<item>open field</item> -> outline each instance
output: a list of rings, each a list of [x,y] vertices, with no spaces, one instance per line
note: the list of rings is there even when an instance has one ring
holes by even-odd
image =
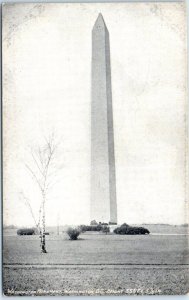
[[[188,236],[184,235],[157,235],[133,236],[94,234],[85,233],[81,235],[79,241],[70,241],[66,235],[64,234],[58,236],[54,235],[47,236],[47,254],[41,254],[39,246],[39,236],[16,236],[4,235],[4,286],[5,294],[22,294],[22,292],[29,294],[32,290],[35,295],[37,290],[40,294],[67,294],[71,295],[79,293],[82,294],[94,294],[95,290],[100,294],[160,294],[186,294],[189,289],[189,284],[188,273],[189,265]]]
[[[189,257],[186,236],[174,236],[141,235],[136,236],[95,234],[81,234],[78,241],[70,241],[66,235],[54,236],[46,236],[48,253],[45,255],[40,255],[39,236],[26,236],[4,237],[4,264],[11,264],[40,264],[92,264],[172,264],[182,264],[189,263]]]

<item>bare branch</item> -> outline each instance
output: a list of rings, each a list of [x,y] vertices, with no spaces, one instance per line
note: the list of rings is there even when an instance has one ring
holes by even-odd
[[[39,180],[32,169],[26,164],[25,165],[26,167],[30,172],[38,185],[41,191],[43,192],[43,186],[42,188],[41,184]]]
[[[44,175],[40,167],[39,166],[39,165],[36,159],[32,150],[31,149],[31,153],[33,160],[35,163],[38,169],[42,176],[44,176]]]
[[[23,192],[20,192],[20,196],[22,196],[22,197],[25,201],[25,202],[27,205],[29,209],[33,219],[35,223],[36,227],[38,227],[38,224],[37,223],[32,209],[29,198],[26,197]]]
[[[39,156],[39,160],[43,169],[44,165],[44,164],[42,155],[40,147],[38,147],[38,152],[37,152]]]
[[[56,184],[58,183],[60,179],[58,179],[52,182],[47,183],[46,189],[49,190]]]

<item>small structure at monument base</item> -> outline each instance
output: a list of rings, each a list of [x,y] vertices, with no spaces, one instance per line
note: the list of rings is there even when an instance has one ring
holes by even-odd
[[[109,225],[117,225],[117,223],[115,222],[109,222]]]
[[[97,221],[96,220],[92,220],[90,223],[90,225],[98,225]]]
[[[92,220],[90,223],[90,225],[117,225],[117,223],[115,222],[110,222],[112,221],[107,222],[103,222],[101,221],[97,222],[96,220]]]

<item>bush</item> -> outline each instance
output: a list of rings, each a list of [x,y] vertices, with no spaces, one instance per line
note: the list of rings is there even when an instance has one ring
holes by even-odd
[[[68,234],[71,240],[77,240],[77,239],[81,232],[79,228],[68,228],[67,230],[67,234]]]
[[[81,231],[81,232],[92,231],[102,231],[103,227],[103,226],[99,224],[97,225],[80,225],[79,228]]]
[[[114,228],[114,233],[118,234],[133,235],[138,235],[142,234],[142,235],[151,233],[150,232],[149,230],[143,227],[133,227],[128,225],[128,224],[125,223],[123,224],[119,227],[118,226],[115,230]]]
[[[17,235],[35,235],[35,229],[31,228],[21,228],[23,229],[18,229],[17,231]]]
[[[110,232],[110,229],[107,223],[100,223],[102,224],[94,225],[80,225],[79,228],[81,232],[92,231],[94,231],[106,233]]]
[[[106,226],[103,226],[102,232],[107,234],[108,233],[110,232],[110,228],[109,227],[105,225]]]

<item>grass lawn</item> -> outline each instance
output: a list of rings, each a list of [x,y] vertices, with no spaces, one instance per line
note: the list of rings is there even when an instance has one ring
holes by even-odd
[[[86,234],[81,234],[79,240],[75,241],[70,241],[66,235],[52,236],[46,236],[48,253],[45,255],[40,254],[40,242],[38,236],[4,236],[4,255],[3,257],[4,263],[35,264],[41,263],[48,264],[184,264],[189,262],[189,256],[187,242],[187,236],[177,236],[135,235],[137,236],[120,235],[90,234],[84,233]]]
[[[157,235],[133,236],[94,234],[85,233],[81,235],[79,241],[70,241],[66,235],[64,234],[58,236],[54,235],[47,236],[47,254],[40,254],[40,245],[38,236],[4,236],[4,253],[3,257],[4,267],[3,278],[4,276],[4,288],[5,294],[11,294],[10,290],[27,294],[37,291],[42,294],[48,294],[52,295],[57,293],[63,295],[86,294],[113,294],[117,295],[124,294],[185,294],[189,289],[188,271],[189,257],[187,241],[189,237],[182,235],[165,235],[161,236]]]

